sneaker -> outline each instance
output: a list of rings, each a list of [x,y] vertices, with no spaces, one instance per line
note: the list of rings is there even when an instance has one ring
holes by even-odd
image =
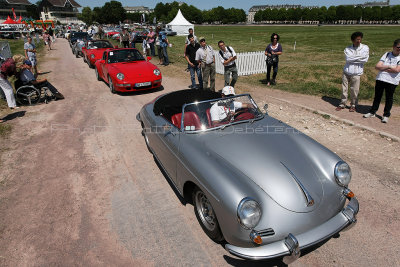
[[[349,112],[355,112],[356,110],[355,106],[351,106],[349,110]]]
[[[375,117],[375,114],[373,113],[366,113],[368,114],[364,114],[363,117],[366,118],[370,118]]]
[[[383,116],[382,120],[380,121],[383,123],[388,123],[389,117]]]

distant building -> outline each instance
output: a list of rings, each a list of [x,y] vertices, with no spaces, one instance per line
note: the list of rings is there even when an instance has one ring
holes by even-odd
[[[254,22],[254,17],[257,12],[261,10],[272,9],[278,9],[285,8],[286,10],[294,8],[294,9],[301,8],[310,8],[308,9],[315,8],[319,8],[316,6],[308,6],[294,5],[290,5],[284,4],[286,5],[262,5],[252,6],[249,10],[247,17],[247,22],[251,23]]]
[[[154,9],[150,9],[147,7],[141,6],[127,7],[129,6],[123,8],[125,9],[127,13],[139,13],[144,14],[142,13],[147,14],[151,13],[155,10]]]
[[[82,21],[78,20],[77,16],[79,13],[78,8],[82,7],[75,1],[73,0],[42,0],[39,6],[39,10],[41,10],[41,20],[49,20],[58,21],[64,24],[73,23],[83,23]]]
[[[18,19],[20,15],[24,18],[25,18],[27,13],[26,6],[29,6],[33,4],[28,1],[29,0],[0,0],[0,19],[5,20],[9,16],[13,19],[14,19],[12,15],[12,9],[13,7],[17,17]]]
[[[371,7],[376,6],[383,7],[390,6],[390,0],[386,0],[388,1],[372,2],[367,2],[363,4],[358,5],[358,6],[365,7]]]

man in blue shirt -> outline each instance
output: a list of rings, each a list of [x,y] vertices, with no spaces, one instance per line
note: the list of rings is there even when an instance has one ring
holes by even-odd
[[[32,64],[29,60],[25,60],[24,64],[22,65],[23,69],[20,74],[20,79],[24,85],[29,84],[31,84],[38,88],[40,88],[47,87],[52,93],[55,96],[56,100],[59,99],[64,99],[64,97],[51,83],[46,80],[48,79],[43,79],[37,80],[31,70]]]

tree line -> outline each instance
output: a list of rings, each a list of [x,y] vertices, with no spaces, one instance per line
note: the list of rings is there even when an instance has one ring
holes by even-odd
[[[400,20],[400,5],[380,7],[378,6],[369,7],[353,6],[347,6],[342,5],[338,6],[331,6],[327,8],[323,6],[319,8],[288,8],[258,10],[255,14],[254,19],[255,22],[272,21],[318,21],[321,23],[334,23],[338,21],[349,21],[353,20],[358,21],[396,21]]]
[[[170,3],[165,3],[159,2],[155,7],[153,12],[145,15],[145,22],[152,22],[155,20],[157,22],[168,23],[174,19],[179,9],[187,20],[194,24],[211,23],[220,23],[222,24],[246,22],[246,12],[242,9],[231,8],[227,9],[219,6],[210,10],[201,10],[192,5],[187,5],[186,3],[180,4],[176,1]],[[139,23],[143,20],[141,13],[129,13],[124,9],[119,1],[106,2],[102,7],[96,7],[92,9],[89,7],[84,7],[78,18],[87,24],[92,24],[92,22],[117,24],[126,20]]]

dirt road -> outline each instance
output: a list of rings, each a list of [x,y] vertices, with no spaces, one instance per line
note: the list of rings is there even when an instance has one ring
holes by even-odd
[[[275,265],[274,261],[259,263],[244,261],[228,254],[221,245],[215,244],[206,236],[197,222],[191,205],[183,205],[149,153],[141,135],[141,128],[135,117],[140,108],[159,94],[186,88],[189,83],[189,74],[170,65],[168,69],[162,68],[164,91],[127,95],[110,94],[106,84],[96,80],[93,70],[71,54],[68,44],[64,39],[58,39],[53,50],[46,55],[46,63],[41,65],[41,71],[52,71],[46,76],[66,96],[65,100],[20,109],[21,117],[11,121],[14,129],[9,139],[0,141],[2,152],[0,186],[0,266],[41,266],[45,265],[76,266],[259,266]],[[300,258],[293,266],[399,266],[400,210],[400,144],[334,120],[326,120],[319,115],[269,98],[270,114],[306,133],[340,155],[352,167],[353,177],[351,188],[359,198],[361,208],[358,225],[337,239],[332,239],[320,248]],[[254,90],[257,102],[262,105],[267,99],[264,92]],[[183,75],[168,76],[172,71]]]

